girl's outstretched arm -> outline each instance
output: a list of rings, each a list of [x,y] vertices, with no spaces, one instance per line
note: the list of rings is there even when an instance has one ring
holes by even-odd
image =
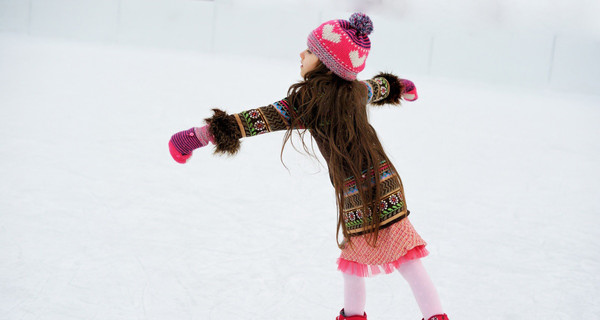
[[[418,97],[415,85],[412,81],[406,79],[402,79],[390,73],[380,73],[371,79],[363,81],[360,81],[367,87],[368,93],[368,103],[376,105],[393,104],[395,105],[400,104],[400,99],[408,101],[415,101]]]
[[[240,139],[275,131],[287,130],[296,116],[295,110],[290,105],[287,99],[283,99],[266,106],[253,109],[234,114],[228,114],[224,111],[219,109],[213,109],[213,116],[204,120],[208,123],[204,127],[194,128],[179,132],[173,135],[169,143],[169,149],[174,160],[180,163],[186,163],[195,149],[206,146],[210,142],[216,145],[215,153],[234,155],[240,149]],[[412,81],[399,78],[391,73],[380,73],[372,79],[361,81],[366,87],[368,91],[368,102],[375,105],[394,104],[400,104],[400,100],[413,101],[418,98],[416,88]]]
[[[248,110],[233,114],[228,114],[224,111],[219,109],[213,109],[213,116],[204,120],[208,123],[204,127],[198,128],[194,128],[176,133],[171,139],[169,143],[170,152],[175,161],[180,163],[184,163],[191,157],[193,150],[205,146],[210,142],[216,145],[215,153],[228,154],[233,155],[239,150],[241,138],[254,136],[275,131],[287,130],[292,122],[292,118],[295,114],[294,110],[290,106],[287,99],[283,99],[266,106]]]

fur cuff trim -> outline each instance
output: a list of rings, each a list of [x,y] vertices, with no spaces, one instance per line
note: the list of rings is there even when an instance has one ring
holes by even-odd
[[[398,77],[390,73],[383,73],[383,72],[378,74],[373,78],[379,77],[383,77],[388,81],[389,85],[389,92],[388,96],[384,99],[372,103],[375,105],[380,106],[385,104],[400,105],[400,101],[401,95],[403,91],[403,87]]]
[[[205,119],[206,122],[209,126],[209,130],[214,139],[216,147],[214,154],[224,154],[235,155],[240,148],[240,140],[241,136],[238,125],[233,115],[228,115],[225,111],[218,109],[213,109],[214,113],[212,117]]]

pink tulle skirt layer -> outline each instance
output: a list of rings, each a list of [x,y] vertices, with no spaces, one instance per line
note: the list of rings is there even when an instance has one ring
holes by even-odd
[[[407,261],[421,258],[428,255],[428,251],[425,249],[426,243],[415,230],[408,218],[405,218],[389,227],[379,231],[376,247],[370,246],[364,236],[352,237],[351,244],[347,244],[342,250],[338,263],[338,270],[348,274],[352,274],[362,277],[366,277],[383,273],[391,273],[403,263]]]
[[[337,262],[338,264],[338,270],[344,273],[354,275],[361,277],[365,277],[374,276],[383,273],[387,274],[391,273],[404,263],[411,260],[423,258],[429,254],[428,250],[423,246],[416,247],[408,251],[405,255],[394,261],[380,265],[373,265],[363,264],[339,258]]]

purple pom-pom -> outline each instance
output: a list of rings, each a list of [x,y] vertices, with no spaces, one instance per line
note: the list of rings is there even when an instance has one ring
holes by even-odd
[[[373,24],[371,20],[366,14],[362,13],[353,13],[351,16],[349,21],[352,26],[357,30],[359,34],[362,34],[368,36],[373,30]]]

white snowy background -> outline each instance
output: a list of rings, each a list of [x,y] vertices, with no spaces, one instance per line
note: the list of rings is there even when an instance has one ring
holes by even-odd
[[[289,171],[280,163],[281,132],[244,140],[238,157],[213,157],[211,148],[199,149],[185,166],[171,160],[166,144],[172,133],[200,125],[213,106],[233,112],[266,105],[284,96],[289,85],[299,79],[299,52],[304,49],[306,34],[320,23],[333,18],[347,18],[354,9],[368,12],[374,20],[373,47],[363,78],[388,70],[415,81],[420,97],[417,102],[371,110],[371,120],[403,180],[413,223],[429,244],[430,256],[424,259],[451,319],[596,319],[600,313],[599,201],[600,181],[600,26],[598,1],[428,1],[282,1],[0,0],[0,319],[333,319],[342,306],[342,280],[334,265],[339,252],[335,244],[335,204],[325,167],[288,146],[283,156]],[[368,319],[421,319],[412,295],[399,274],[368,279]]]

